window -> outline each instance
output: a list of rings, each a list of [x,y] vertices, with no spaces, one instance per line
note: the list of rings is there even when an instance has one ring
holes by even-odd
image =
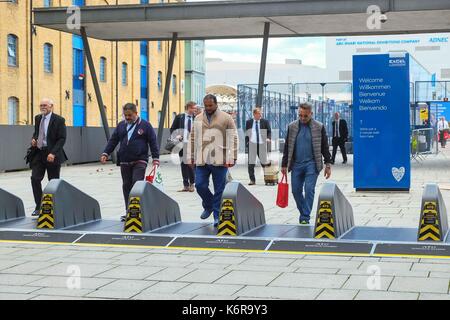
[[[102,82],[106,82],[106,59],[105,57],[101,57],[100,60],[100,81]]]
[[[53,47],[51,44],[47,43],[45,43],[44,46],[44,71],[47,73],[52,73],[53,71]]]
[[[53,5],[53,1],[51,0],[44,0],[44,7],[51,7]]]
[[[162,50],[162,41],[157,41],[157,47],[159,52],[163,51]]]
[[[122,84],[123,86],[127,86],[128,82],[128,67],[127,63],[123,62],[125,63],[122,63]]]
[[[162,91],[162,73],[160,70],[158,73],[158,77],[157,82],[159,92],[160,91]]]
[[[175,75],[173,75],[172,80],[172,92],[174,95],[177,94],[177,76]]]
[[[20,123],[18,123],[19,115],[18,117],[19,111],[19,102],[18,98],[14,97],[10,97],[9,99],[8,97],[8,124],[11,125],[16,125]]]
[[[18,51],[18,37],[12,34],[9,34],[7,38],[8,43],[7,47],[8,59],[8,66],[17,67],[18,65],[17,53]]]

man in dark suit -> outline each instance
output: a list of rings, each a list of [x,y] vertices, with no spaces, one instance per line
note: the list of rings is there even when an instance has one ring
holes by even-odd
[[[194,121],[197,111],[197,103],[191,101],[186,104],[185,109],[185,113],[176,116],[170,129],[170,134],[175,136],[178,141],[183,142],[183,147],[179,153],[180,159],[181,169],[183,181],[183,189],[179,190],[179,192],[194,192],[195,190],[194,183],[195,185],[195,173],[194,169],[189,166],[187,160],[185,155],[184,157],[183,151],[186,147],[189,141],[189,137]]]
[[[66,130],[65,119],[53,112],[54,102],[49,99],[43,99],[40,104],[41,114],[35,117],[35,130],[32,138],[31,145],[36,151],[34,156],[31,160],[30,166],[32,170],[31,182],[36,206],[32,216],[39,216],[42,194],[42,187],[41,183],[47,170],[48,180],[59,179],[60,177],[61,164],[68,159],[63,149],[66,139]]]
[[[248,153],[248,170],[250,181],[249,185],[256,185],[255,172],[256,157],[257,155],[263,167],[268,164],[268,159],[267,155],[270,151],[269,147],[271,140],[271,127],[269,121],[262,118],[262,112],[260,107],[256,107],[253,111],[253,119],[248,120],[246,123],[246,136],[245,134],[246,149]]]
[[[342,154],[343,160],[343,164],[347,164],[347,156],[345,147],[345,143],[348,138],[348,128],[346,120],[340,118],[339,112],[335,112],[335,119],[332,123],[333,130],[332,141],[333,150],[331,163],[334,164],[338,145]]]
[[[105,164],[120,142],[117,163],[121,169],[123,195],[126,209],[128,207],[129,195],[135,183],[145,179],[145,173],[149,159],[149,146],[153,162],[152,163],[154,167],[160,166],[159,155],[159,147],[155,131],[150,123],[142,119],[138,115],[136,104],[128,103],[123,108],[123,114],[125,119],[118,124],[106,146],[104,151],[100,158],[101,163]],[[126,221],[126,214],[121,217],[121,221]]]

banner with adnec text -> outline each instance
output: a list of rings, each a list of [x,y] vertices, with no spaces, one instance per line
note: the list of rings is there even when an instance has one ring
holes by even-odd
[[[354,105],[353,109],[354,115],[353,135],[354,139],[354,189],[359,190],[410,190],[410,110],[409,55],[405,53],[396,53],[394,54],[360,55],[353,56],[353,97]]]

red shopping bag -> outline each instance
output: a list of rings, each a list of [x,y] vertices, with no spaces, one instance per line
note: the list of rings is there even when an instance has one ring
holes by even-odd
[[[156,172],[156,168],[158,167],[154,166],[153,166],[148,176],[146,176],[146,180],[148,183],[152,183],[152,185],[155,178]]]
[[[276,205],[282,208],[286,208],[288,206],[289,190],[289,185],[287,182],[287,175],[283,173],[281,180],[278,185],[278,189],[277,200]]]

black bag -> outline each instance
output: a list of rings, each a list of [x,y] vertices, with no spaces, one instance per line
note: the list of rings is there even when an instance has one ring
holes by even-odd
[[[29,164],[31,168],[31,164],[38,151],[38,148],[36,147],[30,147],[27,149],[27,153],[24,159],[26,162],[26,164]]]

